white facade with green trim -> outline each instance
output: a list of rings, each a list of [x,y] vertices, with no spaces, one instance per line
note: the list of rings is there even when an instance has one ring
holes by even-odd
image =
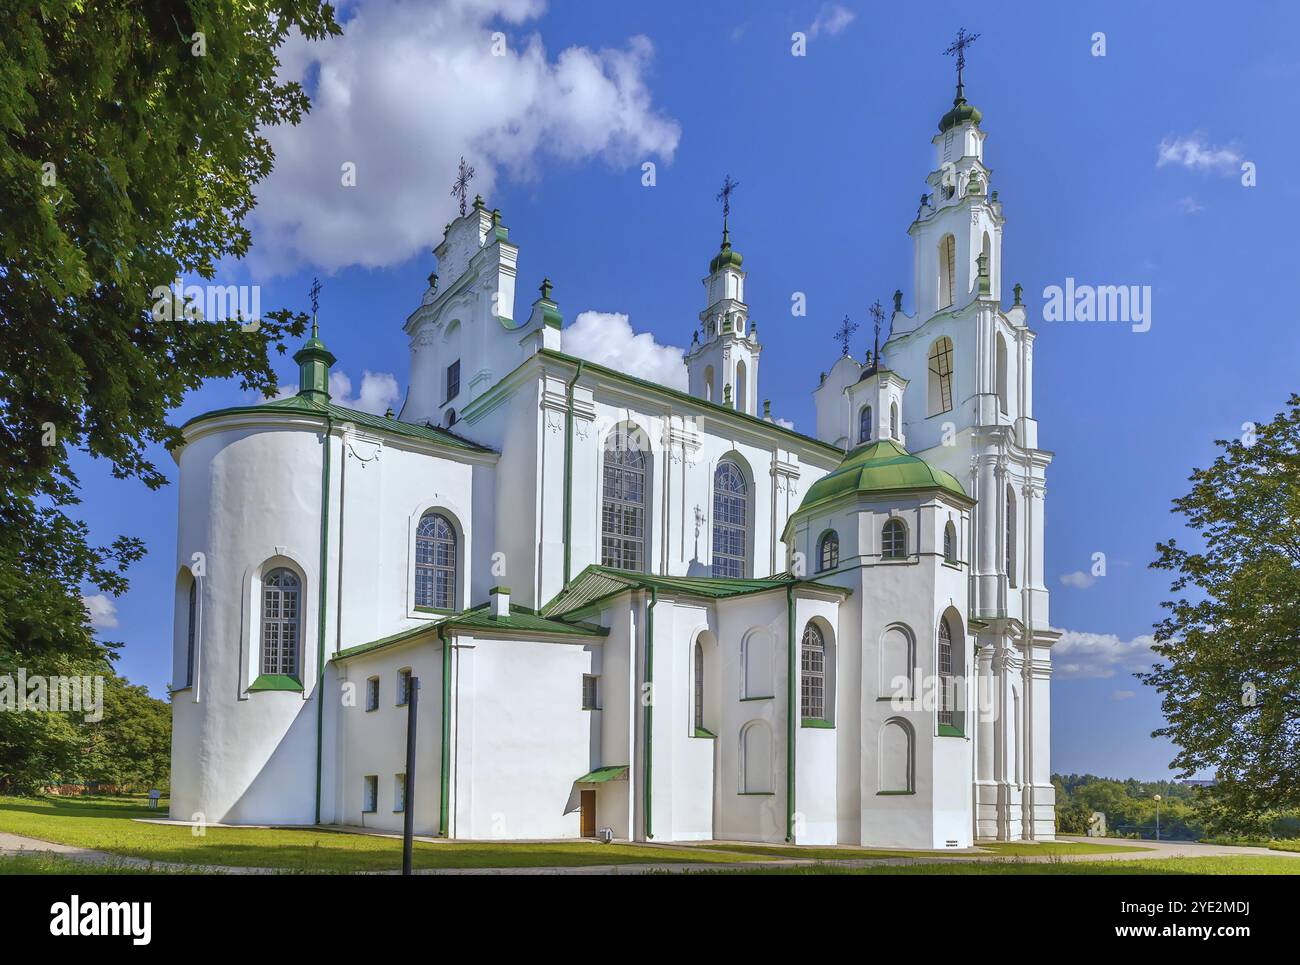
[[[1051,839],[1054,826],[1049,757],[1050,628],[1042,574],[1044,453],[1032,414],[1032,340],[1021,306],[1000,307],[1002,207],[989,193],[978,114],[962,113],[936,139],[935,193],[914,222],[916,315],[897,310],[880,360],[839,359],[816,388],[817,436],[803,436],[758,413],[760,342],[745,299],[741,256],[726,239],[704,280],[707,298],[687,356],[689,394],[565,354],[560,310],[547,282],[525,318],[515,314],[517,250],[498,214],[480,203],[450,225],[437,252],[440,270],[405,325],[411,344],[410,386],[402,412],[379,418],[328,403],[329,352],[316,338],[302,351],[302,392],[290,399],[207,414],[186,425],[180,463],[172,817],[235,824],[338,824],[400,830],[407,713],[398,689],[406,671],[420,680],[416,779],[410,784],[416,832],[468,839],[574,838],[607,827],[615,838],[662,841],[719,839],[928,848],[966,847],[978,839]],[[714,488],[724,462],[740,475],[739,489],[719,497]],[[436,545],[423,521],[441,516]]]

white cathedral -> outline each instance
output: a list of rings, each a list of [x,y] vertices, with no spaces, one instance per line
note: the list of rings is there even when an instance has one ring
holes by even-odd
[[[405,817],[407,700],[418,679],[413,816],[416,833],[462,839],[554,839],[598,836],[660,842],[714,839],[959,849],[981,840],[1051,840],[1055,816],[1049,757],[1051,630],[1043,574],[1044,476],[1052,454],[1039,448],[1032,399],[1033,338],[1019,294],[1003,308],[1002,206],[991,187],[980,116],[958,88],[955,106],[940,119],[928,191],[912,224],[914,315],[896,292],[889,338],[865,364],[845,353],[815,385],[816,436],[776,424],[759,400],[760,341],[746,301],[742,257],[725,235],[704,279],[705,303],[686,361],[687,394],[565,353],[562,315],[547,282],[527,313],[515,312],[517,249],[498,213],[476,199],[435,248],[439,272],[404,326],[410,340],[409,392],[400,413],[375,416],[332,403],[327,385],[332,356],[315,331],[298,353],[300,391],[287,399],[211,412],[187,422],[180,450],[171,816],[229,824],[346,825],[398,831]]]

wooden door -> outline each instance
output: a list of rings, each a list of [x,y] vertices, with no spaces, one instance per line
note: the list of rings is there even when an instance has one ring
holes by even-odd
[[[581,795],[580,813],[581,837],[596,837],[596,791],[583,789]]]

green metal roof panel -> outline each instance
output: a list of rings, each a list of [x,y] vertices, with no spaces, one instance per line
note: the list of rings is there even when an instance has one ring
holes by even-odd
[[[574,783],[603,783],[618,780],[626,780],[630,765],[609,765],[600,767],[577,779]]]
[[[716,599],[771,590],[793,584],[815,587],[845,594],[852,592],[844,588],[808,581],[799,581],[787,573],[761,578],[670,577],[619,570],[592,564],[587,567],[541,611],[547,617],[561,617],[565,614],[579,612],[608,597],[634,589],[645,588],[691,596]]]
[[[806,494],[797,513],[802,513],[825,502],[850,493],[863,494],[936,490],[943,491],[969,502],[969,498],[959,481],[950,474],[909,453],[894,440],[879,440],[861,445],[847,453],[839,467],[813,484]]]
[[[496,453],[491,449],[474,443],[445,429],[375,415],[332,403],[323,405],[297,395],[251,405],[225,408],[204,413],[187,421],[182,428],[213,418],[237,414],[298,412],[302,414],[322,416],[327,413],[336,421],[347,422],[379,432],[419,439],[462,450],[481,453]]]

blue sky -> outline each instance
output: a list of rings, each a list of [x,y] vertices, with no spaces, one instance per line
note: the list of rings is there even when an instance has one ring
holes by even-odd
[[[1156,542],[1181,531],[1169,509],[1191,470],[1213,459],[1213,439],[1240,435],[1244,421],[1267,422],[1296,387],[1300,339],[1289,297],[1300,176],[1294,170],[1293,99],[1300,82],[1294,6],[1088,4],[892,5],[793,3],[538,4],[529,0],[499,0],[455,8],[385,1],[344,6],[345,36],[323,51],[295,44],[284,60],[324,97],[301,130],[275,133],[280,169],[263,193],[252,259],[226,268],[221,281],[260,283],[262,308],[304,307],[312,274],[322,276],[322,332],[358,394],[365,372],[390,373],[404,393],[408,350],[400,325],[417,304],[434,260],[428,251],[451,216],[454,159],[463,153],[479,171],[476,181],[521,246],[519,313],[547,274],[567,320],[586,310],[628,314],[633,328],[670,347],[689,343],[720,224],[714,196],[725,173],[737,178],[731,237],[745,256],[748,301],[765,346],[759,393],[802,431],[813,428],[812,388],[839,352],[830,335],[845,313],[865,323],[867,306],[901,286],[912,308],[910,223],[932,162],[931,135],[952,98],[952,61],[941,54],[959,25],[982,35],[968,55],[966,95],[983,111],[987,161],[1005,210],[1004,281],[1024,283],[1030,323],[1037,329],[1035,402],[1042,446],[1057,453],[1048,475],[1046,571],[1054,626],[1074,633],[1075,648],[1053,687],[1053,770],[1164,777],[1172,748],[1148,736],[1161,722],[1157,697],[1130,676],[1167,590],[1167,577],[1147,570]],[[81,459],[85,516],[100,541],[131,532],[150,546],[101,635],[125,642],[119,670],[161,696],[169,677],[176,486],[152,493]],[[1081,283],[1152,286],[1152,326],[1141,334],[1122,324],[1042,321],[1043,289],[1070,277]],[[236,385],[210,384],[174,414],[178,422],[211,408],[250,400]],[[482,71],[448,53],[490,45],[492,30],[504,32],[509,53]],[[1106,553],[1108,574],[1083,587],[1060,578],[1090,568],[1093,552]],[[792,292],[807,292],[809,316],[790,316]],[[338,186],[344,162],[357,163],[357,188]],[[806,57],[791,56],[792,32],[808,34]],[[1257,186],[1242,186],[1240,163],[1256,164]],[[656,186],[642,186],[642,162],[656,163]],[[1106,56],[1092,57],[1095,32],[1105,32]],[[853,350],[861,356],[869,337],[864,323]],[[280,376],[297,381],[286,357]]]

